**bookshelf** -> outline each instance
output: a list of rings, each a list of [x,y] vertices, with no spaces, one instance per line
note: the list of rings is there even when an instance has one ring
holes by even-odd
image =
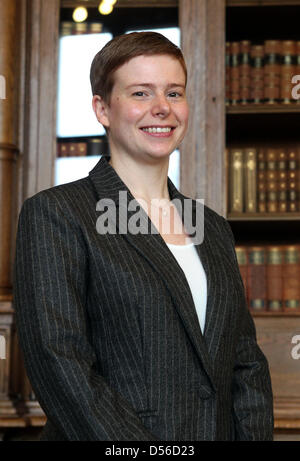
[[[300,244],[300,208],[289,212],[269,211],[261,212],[244,212],[232,211],[233,200],[230,194],[233,180],[231,151],[236,149],[244,152],[246,148],[256,149],[256,155],[260,149],[287,149],[300,145],[300,136],[298,128],[300,121],[300,105],[295,101],[285,104],[278,100],[271,105],[263,101],[257,104],[249,103],[227,104],[225,108],[225,134],[226,156],[225,160],[226,190],[225,196],[226,208],[226,216],[234,233],[237,245],[245,246],[290,245]],[[300,331],[300,307],[293,312],[263,310],[252,312],[257,331],[258,341],[269,362],[272,379],[274,398],[275,430],[282,441],[284,431],[292,437],[299,433],[300,423],[299,388],[299,362],[291,357],[291,337]],[[300,37],[295,17],[300,14],[300,1],[250,1],[226,0],[225,42],[239,42],[246,40],[253,44],[263,45],[266,40],[299,41]],[[272,289],[267,286],[267,291]]]
[[[269,106],[262,104],[260,105],[236,106],[230,106],[226,108],[226,113],[230,115],[235,114],[241,115],[239,114],[288,114],[293,113],[300,114],[300,106],[295,104],[296,105],[290,105],[286,106],[279,104]]]

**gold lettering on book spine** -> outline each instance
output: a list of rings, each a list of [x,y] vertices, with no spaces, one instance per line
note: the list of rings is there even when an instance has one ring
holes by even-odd
[[[243,151],[239,150],[235,150],[230,154],[232,155],[231,160],[231,179],[232,177],[231,186],[231,211],[236,212],[243,212]]]
[[[247,149],[245,152],[245,162],[246,166],[245,177],[245,200],[246,212],[256,212],[257,208],[256,203],[257,202],[256,198],[257,184],[256,186],[257,181],[256,168],[256,149]]]

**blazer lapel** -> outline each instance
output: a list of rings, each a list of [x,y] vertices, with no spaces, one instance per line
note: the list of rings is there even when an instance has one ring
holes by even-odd
[[[139,226],[141,232],[136,234],[128,232],[121,234],[136,251],[143,256],[162,279],[172,298],[177,312],[192,343],[197,354],[200,359],[214,389],[215,388],[210,356],[205,337],[201,331],[191,292],[185,275],[172,253],[144,210],[141,206],[138,212],[140,219]],[[129,202],[136,200],[128,188],[108,162],[109,158],[101,157],[100,161],[89,174],[91,180],[100,199],[109,199],[114,201],[117,212],[116,227],[119,232],[120,222],[128,224],[137,210],[129,211]],[[215,281],[211,269],[209,259],[208,250],[205,240],[201,244],[195,245],[201,258],[207,276],[208,286],[208,309],[207,314],[209,319],[213,314],[208,312],[210,306],[214,304],[210,296],[211,288],[211,283]],[[168,177],[168,186],[171,199],[177,198],[181,202],[184,210],[184,197],[176,188]],[[193,200],[192,214],[194,220],[196,216],[196,206],[202,206]],[[125,191],[124,200],[120,200],[120,191]]]

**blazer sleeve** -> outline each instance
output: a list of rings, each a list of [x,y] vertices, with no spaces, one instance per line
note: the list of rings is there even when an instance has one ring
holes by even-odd
[[[233,415],[236,440],[268,441],[273,439],[274,420],[273,415],[273,397],[269,369],[267,360],[257,343],[256,332],[255,325],[247,304],[244,294],[243,308],[241,314],[241,323],[236,352],[233,374],[233,385],[232,389],[233,397]],[[229,224],[224,218],[222,218],[225,231],[229,237],[231,244],[231,255],[236,265],[241,284],[244,286],[239,270],[235,249],[235,240]]]
[[[19,218],[14,269],[14,304],[18,334],[28,376],[36,396],[47,417],[66,440],[82,441],[87,440],[113,440],[124,441],[155,440],[154,436],[145,428],[135,411],[121,395],[109,387],[105,379],[94,370],[96,356],[88,337],[85,303],[88,286],[88,262],[85,244],[79,229],[73,221],[68,220],[53,193],[44,191],[24,202]]]

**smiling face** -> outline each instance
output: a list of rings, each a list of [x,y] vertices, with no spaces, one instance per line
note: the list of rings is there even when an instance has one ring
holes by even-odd
[[[186,132],[188,123],[188,108],[185,91],[185,74],[179,61],[170,55],[155,55],[151,56],[140,56],[133,58],[114,72],[114,84],[108,105],[98,96],[93,97],[93,105],[98,121],[109,129],[109,142],[112,155],[128,155],[137,159],[164,158],[170,155],[182,140]]]

